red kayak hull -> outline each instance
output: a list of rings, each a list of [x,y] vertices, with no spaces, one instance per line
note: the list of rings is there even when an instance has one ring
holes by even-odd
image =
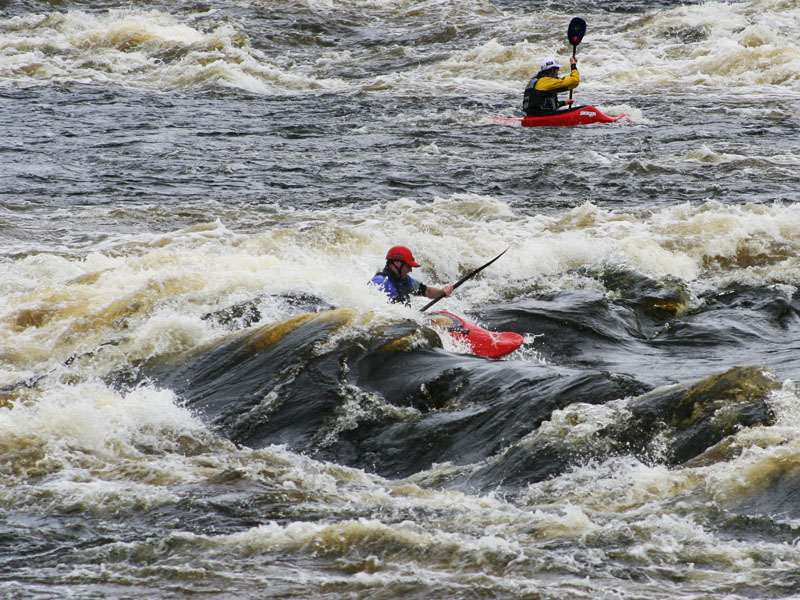
[[[474,355],[490,358],[499,358],[512,352],[523,344],[524,339],[521,335],[511,332],[495,332],[484,329],[452,313],[441,311],[428,314],[433,326],[455,339],[466,344]]]
[[[560,111],[552,115],[536,116],[529,116],[521,118],[515,118],[493,117],[493,120],[510,123],[519,124],[524,127],[553,126],[569,126],[586,125],[596,123],[612,123],[623,119],[626,115],[611,117],[603,113],[594,106],[587,105]]]

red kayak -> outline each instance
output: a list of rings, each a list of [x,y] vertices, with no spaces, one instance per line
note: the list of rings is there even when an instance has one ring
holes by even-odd
[[[596,123],[609,123],[616,122],[628,115],[623,115],[615,117],[611,117],[603,113],[594,106],[588,105],[563,110],[550,115],[536,116],[529,116],[522,118],[491,117],[493,120],[511,123],[518,123],[524,127],[551,126],[569,126],[584,125]]]
[[[511,332],[495,332],[484,329],[473,323],[469,322],[454,314],[444,311],[430,313],[428,315],[432,326],[440,330],[444,330],[448,335],[459,341],[465,342],[475,355],[490,358],[498,358],[506,355],[520,347],[525,342],[521,335]]]

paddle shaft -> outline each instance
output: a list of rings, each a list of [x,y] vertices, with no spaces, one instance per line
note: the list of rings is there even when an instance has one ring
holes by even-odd
[[[460,279],[453,285],[453,289],[455,289],[474,276],[481,271],[489,266],[507,252],[508,248],[485,264],[472,271]],[[439,296],[432,300],[421,309],[420,309],[422,313],[446,296],[446,294],[442,292]]]
[[[575,50],[579,49],[578,48],[578,44],[574,44],[572,47],[572,58],[575,58]],[[570,90],[569,93],[569,99],[572,100],[572,90]]]
[[[577,45],[573,45],[573,55],[572,53],[573,59],[576,55],[576,53]],[[572,100],[573,98],[573,89],[570,89],[569,94],[569,99]]]

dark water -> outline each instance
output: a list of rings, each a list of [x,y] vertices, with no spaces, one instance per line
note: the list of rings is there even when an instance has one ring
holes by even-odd
[[[10,598],[336,598],[727,599],[800,597],[798,479],[800,215],[797,209],[800,3],[762,2],[296,2],[87,4],[24,2],[0,5],[0,102],[5,134],[0,142],[0,433],[0,593]],[[390,245],[411,246],[424,282],[451,282],[508,248],[506,255],[439,304],[492,330],[522,333],[525,345],[501,361],[477,357],[425,325],[418,308],[391,305],[366,285]],[[565,27],[575,14],[587,19],[587,33],[577,52],[582,79],[575,100],[626,118],[618,123],[569,128],[523,128],[490,120],[492,116],[518,116],[522,89],[544,56],[568,57]]]

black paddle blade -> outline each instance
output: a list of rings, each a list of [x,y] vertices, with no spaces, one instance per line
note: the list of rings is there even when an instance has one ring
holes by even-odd
[[[575,47],[581,42],[584,36],[586,28],[586,24],[584,20],[578,17],[574,17],[571,21],[568,28],[568,41]]]

